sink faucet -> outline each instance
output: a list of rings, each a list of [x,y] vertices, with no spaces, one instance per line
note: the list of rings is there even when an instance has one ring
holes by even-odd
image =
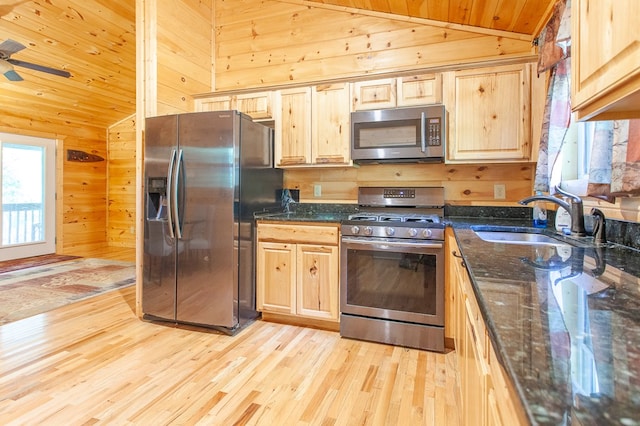
[[[522,199],[517,203],[524,205],[528,204],[534,201],[547,201],[552,202],[564,208],[569,212],[571,219],[571,235],[578,236],[585,236],[586,234],[584,224],[583,204],[580,197],[569,193],[555,186],[555,190],[559,193],[568,198],[569,202],[563,200],[554,196],[546,195],[536,195]]]

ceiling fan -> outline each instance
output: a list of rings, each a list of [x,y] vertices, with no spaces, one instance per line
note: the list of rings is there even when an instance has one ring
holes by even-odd
[[[25,46],[20,43],[10,39],[8,39],[1,43],[0,44],[0,71],[9,81],[22,81],[23,79],[14,69],[14,65],[59,76],[68,78],[72,75],[69,72],[32,63],[14,59],[11,58],[11,55],[26,48]]]

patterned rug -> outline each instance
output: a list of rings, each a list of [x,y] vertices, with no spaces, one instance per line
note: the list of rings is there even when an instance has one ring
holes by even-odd
[[[35,267],[0,274],[0,325],[42,313],[65,305],[115,289],[135,284],[135,264],[131,262],[125,262],[101,259],[81,258],[81,259]]]
[[[27,268],[38,266],[70,260],[77,259],[81,256],[75,256],[51,254],[47,254],[45,255],[35,256],[26,258],[4,261],[0,261],[0,274]]]

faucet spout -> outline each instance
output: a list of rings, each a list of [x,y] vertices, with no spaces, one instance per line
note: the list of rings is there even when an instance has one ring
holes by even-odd
[[[519,204],[526,205],[534,201],[546,201],[554,203],[564,208],[569,212],[572,221],[571,228],[571,234],[575,236],[585,236],[584,218],[583,205],[581,198],[575,195],[571,194],[556,187],[556,191],[569,198],[569,202],[563,200],[554,196],[546,195],[536,195],[528,197],[518,201]]]

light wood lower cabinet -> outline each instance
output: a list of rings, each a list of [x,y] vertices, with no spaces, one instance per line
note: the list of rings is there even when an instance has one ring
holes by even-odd
[[[270,313],[293,317],[325,321],[336,323],[339,321],[339,266],[338,225],[325,226],[313,225],[258,223],[257,263],[257,308],[264,313]]]
[[[452,229],[447,229],[446,239],[448,250],[447,286],[451,295],[448,300],[446,309],[450,317],[448,334],[453,337],[457,358],[460,412],[462,425],[523,425],[528,423],[524,411],[511,383],[499,362],[488,334],[465,265],[452,253],[460,254]]]

